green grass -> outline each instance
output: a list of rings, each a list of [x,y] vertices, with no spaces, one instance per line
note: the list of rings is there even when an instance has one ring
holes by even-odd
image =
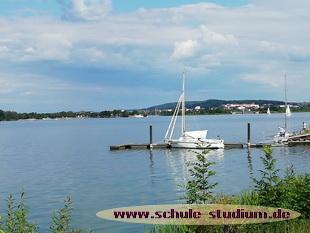
[[[261,150],[265,151],[265,156],[261,157],[261,160],[264,165],[264,169],[259,171],[261,175],[261,179],[252,179],[256,187],[252,190],[243,190],[240,195],[231,196],[222,194],[218,194],[208,198],[211,204],[249,205],[256,206],[267,206],[287,209],[299,212],[302,215],[296,219],[269,223],[234,225],[229,225],[207,226],[203,225],[199,226],[180,226],[158,225],[148,232],[154,233],[165,232],[190,233],[218,233],[252,233],[260,232],[269,233],[310,233],[310,174],[302,174],[296,175],[292,166],[287,170],[285,176],[282,180],[277,174],[279,170],[276,167],[276,159],[274,159],[272,155],[273,149],[270,147],[265,147]],[[198,201],[203,198],[199,197],[196,201],[192,199],[192,203],[199,203]],[[191,196],[195,196],[195,194],[191,192]],[[200,175],[195,174],[194,178]],[[206,164],[207,164],[207,161],[202,161]],[[197,191],[201,194],[201,190]]]

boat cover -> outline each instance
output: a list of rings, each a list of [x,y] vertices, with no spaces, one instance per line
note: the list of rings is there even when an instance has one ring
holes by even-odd
[[[199,131],[189,131],[185,132],[185,136],[188,136],[192,138],[206,138],[207,136],[207,134],[208,130],[203,130]]]

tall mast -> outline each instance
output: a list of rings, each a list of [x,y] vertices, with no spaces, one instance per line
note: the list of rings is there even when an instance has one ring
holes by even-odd
[[[181,126],[182,136],[186,135],[185,134],[185,73],[187,72],[183,71],[182,89],[182,95],[181,93],[182,99],[182,124]]]
[[[286,81],[286,72],[285,75],[285,131],[287,128],[287,112],[286,114],[287,106],[287,96]]]

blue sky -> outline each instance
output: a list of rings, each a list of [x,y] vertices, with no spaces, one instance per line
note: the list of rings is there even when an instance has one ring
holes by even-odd
[[[287,74],[288,101],[310,101],[309,83],[310,51],[310,13],[310,2],[305,0],[292,1],[288,0],[239,0],[188,1],[184,0],[158,1],[132,0],[1,0],[0,5],[0,109],[22,112],[46,112],[91,110],[95,111],[140,108],[177,101],[181,85],[181,77],[183,70],[187,70],[187,98],[193,100],[220,99],[261,99],[284,100],[284,75]]]

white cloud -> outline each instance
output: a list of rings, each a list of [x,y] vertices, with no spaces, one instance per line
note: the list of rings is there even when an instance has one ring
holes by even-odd
[[[24,50],[26,53],[30,53],[34,54],[35,53],[35,49],[34,51],[33,47],[29,47]]]
[[[60,60],[64,61],[68,60],[70,53],[70,49],[72,48],[72,44],[64,35],[58,34],[42,34],[39,38],[37,44],[37,53],[39,57],[39,58],[49,60]]]
[[[197,50],[199,46],[196,40],[192,40],[190,39],[185,41],[179,42],[175,42],[175,46],[174,51],[171,57],[175,59],[179,59],[191,57],[194,55]]]
[[[82,19],[96,19],[96,21],[76,22],[65,22],[42,16],[35,18],[7,20],[0,20],[0,34],[6,36],[0,41],[6,41],[6,45],[2,46],[2,50],[10,49],[10,56],[16,60],[43,60],[74,61],[76,65],[88,63],[96,64],[103,61],[107,64],[115,65],[119,61],[127,67],[141,67],[141,63],[148,64],[164,59],[174,58],[178,63],[184,61],[186,65],[193,64],[210,66],[216,66],[245,61],[253,61],[253,66],[263,55],[275,58],[280,56],[284,59],[308,59],[310,34],[306,23],[310,17],[303,13],[305,9],[298,4],[289,4],[288,0],[281,7],[282,11],[269,7],[268,2],[254,4],[241,7],[224,7],[211,3],[203,3],[186,5],[176,8],[166,8],[149,10],[143,9],[133,13],[114,15],[108,13],[111,6],[111,1],[59,0],[62,4],[66,14]],[[290,13],[291,9],[302,14],[297,15]],[[310,4],[301,0],[297,3]],[[93,47],[97,50],[92,54]],[[72,57],[73,53],[79,57]],[[115,58],[117,62],[111,60]]]
[[[287,44],[275,43],[267,41],[262,41],[259,43],[259,47],[263,53],[267,54],[273,58],[280,58],[280,57],[289,59],[302,61],[303,60],[310,60],[310,47],[308,48],[306,47],[293,44]]]
[[[70,20],[63,20],[42,15],[24,18],[0,16],[0,67],[2,72],[11,73],[16,66],[20,73],[15,76],[23,75],[24,70],[35,75],[42,68],[41,73],[48,72],[49,77],[66,76],[62,71],[70,69],[70,80],[83,75],[91,80],[95,72],[95,79],[102,80],[100,74],[108,73],[114,70],[128,74],[133,80],[123,85],[162,85],[163,79],[167,80],[185,67],[196,75],[208,75],[212,81],[216,80],[218,85],[225,83],[230,83],[233,78],[240,85],[253,85],[253,82],[272,86],[281,85],[281,80],[284,73],[295,74],[291,77],[299,77],[296,83],[296,89],[303,89],[309,75],[310,49],[309,11],[310,1],[301,0],[291,1],[285,0],[281,1],[249,0],[250,4],[239,7],[225,7],[205,2],[172,8],[142,9],[135,12],[120,14],[113,14],[111,1],[58,0],[62,5],[64,10],[63,17]],[[149,75],[138,81],[134,81],[135,75],[144,69]],[[20,80],[1,91],[14,90],[18,82],[24,83]],[[37,94],[38,90],[21,89],[19,93],[31,92]],[[60,69],[55,72],[51,65],[55,60]],[[36,79],[32,79],[34,83],[43,84]],[[44,79],[47,84],[52,82]],[[130,71],[136,72],[131,76]],[[162,75],[153,75],[160,72]]]
[[[20,93],[21,96],[28,96],[33,95],[33,92],[29,91],[25,92]]]
[[[196,38],[190,39],[183,41],[179,42],[175,42],[175,46],[171,58],[177,60],[181,59],[194,60],[196,63],[193,68],[197,69],[202,67],[208,70],[210,69],[205,67],[216,67],[221,65],[223,60],[227,58],[227,53],[233,53],[238,47],[239,43],[236,38],[232,35],[223,35],[219,33],[215,32],[208,28],[204,25],[200,25],[200,35]]]
[[[200,60],[203,64],[207,64],[205,65],[209,67],[214,67],[219,66],[221,65],[220,58],[220,54],[216,54],[210,55],[211,54],[207,54],[203,56],[202,56]]]
[[[110,12],[112,8],[111,7],[112,3],[111,0],[57,0],[62,4],[64,12],[63,18],[65,19],[74,20],[99,20],[103,18]]]
[[[7,52],[10,50],[7,46],[0,46],[0,53]]]
[[[35,40],[31,42],[35,45],[34,46],[28,47],[21,51],[16,51],[20,54],[23,56],[16,58],[21,61],[44,60],[68,61],[70,57],[70,51],[73,46],[71,42],[62,34],[52,34],[48,33],[46,34],[42,34],[37,38],[32,38]]]
[[[7,79],[0,76],[0,94],[7,94],[12,92],[13,90],[13,88],[11,84],[11,81]]]
[[[235,46],[239,44],[235,37],[232,35],[223,35],[219,33],[212,31],[211,29],[204,25],[201,25],[200,28],[201,28],[202,36],[201,40],[205,43],[210,46]]]
[[[101,69],[109,69],[120,70],[124,69],[135,70],[140,70],[145,68],[137,60],[141,59],[141,55],[139,51],[128,51],[127,55],[120,51],[116,51],[112,50],[107,47],[99,48],[93,47],[89,47],[91,48],[85,47],[87,48],[81,48],[74,51],[71,62],[78,63],[82,60],[84,61],[83,66],[87,67],[91,66],[93,67],[97,67]]]
[[[261,83],[265,84],[270,85],[273,87],[280,87],[283,82],[283,77],[278,75],[264,74],[247,74],[243,76],[243,78],[244,80],[256,83]]]
[[[0,72],[0,85],[2,89],[9,90],[12,92],[20,89],[35,88],[39,88],[42,86],[37,83],[37,79],[38,77],[32,75],[26,74],[25,74],[22,76],[20,76],[12,74],[7,74],[2,72],[1,74]]]

